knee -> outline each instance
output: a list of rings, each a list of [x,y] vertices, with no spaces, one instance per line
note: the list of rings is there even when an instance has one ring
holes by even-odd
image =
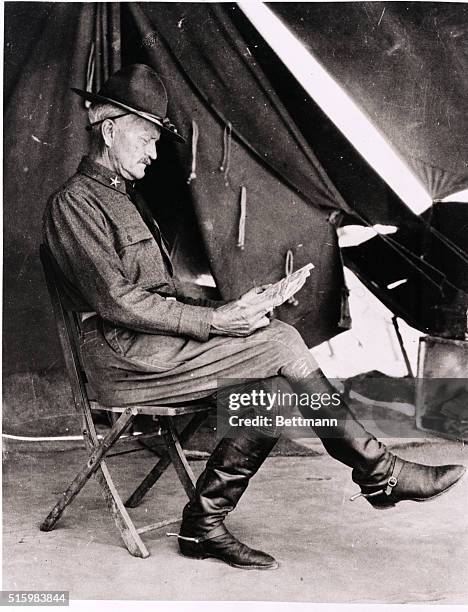
[[[272,331],[274,339],[278,342],[291,349],[295,355],[299,355],[305,352],[309,352],[308,348],[299,332],[292,326],[281,321],[275,320],[270,324],[270,330]]]
[[[304,378],[308,376],[319,367],[300,334],[293,326],[275,320],[277,324],[275,329],[277,344],[280,348],[281,362],[281,366],[278,371],[279,375],[284,377],[289,381],[298,378]]]
[[[302,358],[308,359],[311,355],[304,341],[298,331],[294,327],[277,320],[273,320],[269,326],[259,331],[258,339],[263,343],[265,353],[268,353],[278,366],[277,373],[280,373],[281,368],[286,364]]]

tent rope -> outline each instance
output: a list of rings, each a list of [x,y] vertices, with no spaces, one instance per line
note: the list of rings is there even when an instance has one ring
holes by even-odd
[[[402,257],[412,268],[416,270],[432,284],[444,295],[444,284],[458,292],[467,293],[452,283],[447,277],[445,273],[432,264],[424,260],[418,255],[389,236],[380,233],[375,230],[373,226],[361,213],[354,211],[355,216],[366,226],[375,231],[377,235]],[[440,284],[427,273],[423,269],[423,265],[443,279],[442,285]]]
[[[285,275],[286,277],[291,275],[294,269],[294,255],[292,250],[288,249],[285,260]],[[299,304],[298,300],[293,296],[287,300],[287,303],[293,306],[298,306]]]
[[[245,246],[245,231],[246,217],[247,195],[245,186],[241,186],[240,203],[240,213],[238,229],[238,236],[237,247],[243,250]]]
[[[191,172],[187,180],[187,184],[190,184],[192,180],[197,178],[196,170],[197,158],[197,152],[199,133],[199,129],[197,124],[195,120],[192,120],[192,155]]]
[[[223,139],[223,158],[219,170],[224,172],[224,178],[226,186],[228,185],[228,176],[230,168],[231,152],[232,130],[232,125],[230,121],[228,121],[224,128]]]
[[[85,87],[86,91],[94,91],[93,87],[95,68],[95,45],[93,41],[90,46],[90,49],[87,62],[86,75],[86,83]],[[85,100],[84,103],[85,107],[88,108],[91,106],[91,102],[89,100]]]
[[[464,263],[468,264],[468,253],[456,244],[449,238],[437,229],[430,225],[429,223],[425,222],[426,228],[433,234],[450,250],[461,258]]]

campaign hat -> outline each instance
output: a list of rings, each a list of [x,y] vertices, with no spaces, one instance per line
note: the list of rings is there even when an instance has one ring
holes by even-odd
[[[97,93],[74,88],[71,89],[82,97],[92,102],[112,104],[128,112],[139,116],[155,124],[178,141],[185,142],[183,137],[167,116],[167,109],[168,101],[166,89],[158,74],[150,67],[144,64],[132,64],[124,67],[110,77]]]

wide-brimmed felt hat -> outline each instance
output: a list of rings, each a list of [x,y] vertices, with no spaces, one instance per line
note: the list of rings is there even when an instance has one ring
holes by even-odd
[[[75,88],[71,88],[77,94],[92,102],[110,103],[131,113],[139,116],[159,126],[162,130],[181,142],[186,141],[166,116],[167,110],[167,94],[163,83],[157,73],[147,65],[141,64],[132,64],[124,67],[109,78],[97,93],[90,92]]]

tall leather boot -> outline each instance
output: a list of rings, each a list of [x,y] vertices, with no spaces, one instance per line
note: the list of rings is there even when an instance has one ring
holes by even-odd
[[[234,509],[246,489],[251,478],[258,470],[276,443],[277,438],[266,436],[254,431],[242,431],[234,438],[223,438],[214,450],[197,482],[195,497],[185,506],[180,532],[178,536],[180,552],[185,556],[201,559],[212,557],[219,559],[234,567],[245,569],[274,569],[279,566],[276,560],[264,552],[250,548],[235,538],[224,525],[225,516]]]
[[[406,461],[392,454],[384,445],[365,429],[342,400],[338,407],[324,406],[317,410],[298,405],[298,409],[305,418],[337,419],[338,426],[313,428],[330,455],[353,469],[351,479],[361,487],[361,492],[353,496],[351,500],[363,497],[377,509],[388,508],[403,500],[426,501],[444,493],[460,480],[466,471],[465,466],[457,465],[429,466]],[[310,394],[325,393],[330,395],[337,392],[320,369],[313,371],[305,378],[298,378],[286,370],[283,374],[296,392]]]

